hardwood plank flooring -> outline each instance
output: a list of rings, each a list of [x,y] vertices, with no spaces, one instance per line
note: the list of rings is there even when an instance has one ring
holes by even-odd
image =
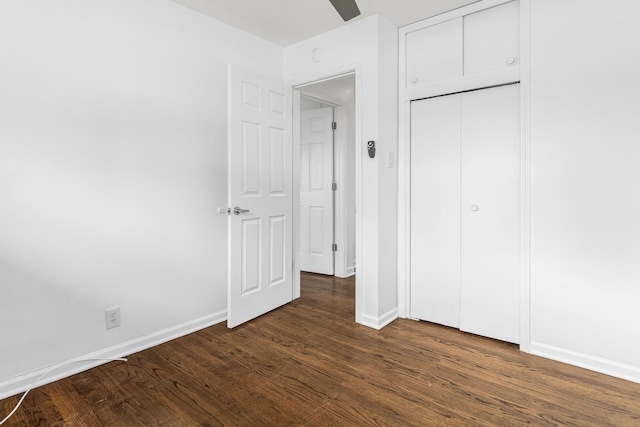
[[[7,425],[14,426],[517,426],[640,426],[640,385],[523,353],[516,346],[424,322],[397,320],[379,332],[354,323],[354,281],[304,273],[300,299],[231,331],[220,324],[133,355],[127,363],[113,362],[31,391],[23,405]],[[11,410],[18,400],[19,396],[0,401],[0,419]]]

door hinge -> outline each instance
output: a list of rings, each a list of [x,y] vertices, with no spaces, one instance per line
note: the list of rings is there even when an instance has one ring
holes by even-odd
[[[333,191],[337,191],[337,183],[332,183],[332,189]]]
[[[337,129],[337,122],[333,121],[332,124],[332,129],[335,130]]]
[[[332,244],[332,250],[333,252],[337,252],[337,244],[333,243],[335,244]]]

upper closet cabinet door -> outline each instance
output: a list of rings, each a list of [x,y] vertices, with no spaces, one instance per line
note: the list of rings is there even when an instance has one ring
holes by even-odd
[[[463,43],[462,18],[458,18],[406,34],[406,83],[407,87],[434,83],[455,78],[462,77],[462,57]]]
[[[464,76],[499,70],[518,65],[519,61],[519,1],[513,1],[492,8],[468,15],[464,17]]]

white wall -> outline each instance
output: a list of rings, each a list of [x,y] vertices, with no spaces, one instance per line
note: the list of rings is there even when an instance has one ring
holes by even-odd
[[[348,137],[346,148],[346,163],[345,168],[347,185],[345,198],[347,205],[347,216],[346,227],[348,231],[347,240],[347,274],[356,273],[357,264],[356,249],[356,178],[355,174],[356,168],[356,149],[355,132],[356,122],[355,99],[355,92],[346,106],[345,105],[348,125],[347,132]]]
[[[640,342],[638,338],[640,287],[640,147],[638,136],[638,119],[640,115],[640,55],[638,49],[640,28],[637,24],[639,8],[635,1],[604,2],[595,0],[533,0],[531,8],[531,189],[531,341],[532,352],[640,382]]]
[[[379,299],[378,316],[387,319],[397,316],[398,311],[397,282],[398,254],[397,250],[398,214],[398,171],[397,167],[398,139],[398,29],[386,20],[381,19],[378,28],[378,64],[379,74],[378,85],[379,107],[379,134],[377,142],[378,190],[379,215],[377,229],[379,240],[378,268],[379,276]]]
[[[346,217],[347,242],[346,265],[346,274],[349,275],[355,274],[357,265],[356,252],[356,187],[355,166],[356,162],[355,153],[356,148],[355,133],[356,122],[355,99],[355,81],[352,77],[350,87],[348,91],[345,95],[343,103],[347,126],[344,132],[346,134],[345,145],[343,148],[343,160],[344,181],[346,182],[344,199],[345,203]]]
[[[362,192],[361,205],[356,208],[362,212],[362,259],[358,259],[358,280],[362,294],[358,296],[359,321],[372,327],[380,327],[397,317],[397,281],[395,276],[397,261],[395,236],[397,225],[395,218],[389,211],[389,204],[395,209],[397,202],[397,185],[392,180],[397,168],[382,172],[382,164],[386,165],[388,153],[397,154],[397,70],[397,33],[397,28],[379,16],[371,16],[285,48],[284,55],[284,73],[286,82],[301,83],[356,68],[361,72],[357,79],[356,95],[359,99],[358,112],[361,121],[360,140],[355,142],[362,158],[362,168],[361,172]],[[376,141],[378,153],[375,159],[368,158],[365,145],[368,140]],[[322,58],[319,62],[312,62],[311,53],[316,47],[321,50]],[[381,223],[381,218],[389,222]]]
[[[21,375],[61,361],[91,353],[112,354],[222,320],[226,315],[226,216],[216,215],[216,207],[226,206],[227,148],[227,61],[276,77],[282,77],[282,49],[166,0],[3,0],[0,4],[0,250],[0,311],[3,322],[0,332],[0,398],[18,390],[30,376]],[[120,305],[123,326],[106,331],[104,309]]]
[[[315,109],[319,109],[323,107],[323,104],[317,101],[315,101],[305,97],[301,97],[300,100],[300,110],[303,111]]]

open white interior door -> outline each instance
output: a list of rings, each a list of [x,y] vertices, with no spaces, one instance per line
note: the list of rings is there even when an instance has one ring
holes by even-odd
[[[301,111],[301,123],[300,150],[301,154],[300,169],[300,270],[328,275],[334,275],[334,192],[332,186],[334,179],[334,152],[333,107]]]
[[[229,141],[228,146],[229,218],[228,327],[234,327],[291,301],[292,297],[292,135],[292,89],[285,84],[230,65],[229,70]]]

